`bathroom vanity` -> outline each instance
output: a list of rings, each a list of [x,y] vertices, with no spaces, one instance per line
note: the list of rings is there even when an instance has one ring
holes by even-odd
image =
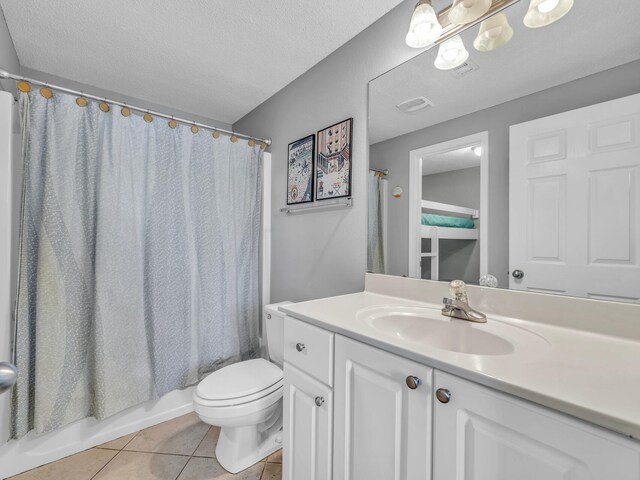
[[[284,421],[284,478],[288,480],[310,479],[425,480],[477,479],[482,480],[599,479],[637,480],[640,476],[640,374],[635,366],[640,356],[639,306],[470,287],[471,305],[489,315],[486,325],[442,317],[440,300],[447,292],[445,283],[367,274],[365,292],[283,306],[285,314]],[[602,328],[602,313],[616,319]]]

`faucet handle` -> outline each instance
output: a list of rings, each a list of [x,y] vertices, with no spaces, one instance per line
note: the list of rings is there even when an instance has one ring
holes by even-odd
[[[466,284],[461,280],[454,280],[449,283],[449,292],[451,296],[455,299],[463,302],[468,304],[468,300],[466,288]]]
[[[443,300],[443,304],[449,306],[453,306],[454,302],[454,300],[450,298],[446,297],[444,297]]]

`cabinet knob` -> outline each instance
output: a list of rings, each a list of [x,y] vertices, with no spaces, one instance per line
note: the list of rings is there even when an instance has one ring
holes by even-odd
[[[521,279],[524,277],[524,273],[522,270],[516,269],[512,272],[512,276],[516,279]]]
[[[269,313],[267,313],[266,316],[267,319],[271,319],[271,314]]]
[[[321,407],[324,404],[325,400],[323,397],[319,396],[318,395],[315,399],[315,403],[317,407]]]
[[[296,349],[298,352],[302,352],[306,347],[305,344],[301,343],[297,343],[296,345]]]
[[[406,383],[409,388],[411,389],[415,389],[419,387],[422,383],[421,379],[415,376],[408,376],[406,379]]]
[[[448,403],[450,400],[452,395],[450,391],[447,389],[441,388],[436,390],[436,398],[442,403]]]

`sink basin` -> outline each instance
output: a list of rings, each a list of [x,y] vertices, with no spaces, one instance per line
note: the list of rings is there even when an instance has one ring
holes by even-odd
[[[483,324],[450,318],[442,315],[439,309],[426,307],[395,306],[373,307],[360,310],[355,318],[377,331],[389,337],[413,344],[428,345],[435,348],[460,353],[478,355],[507,355],[519,350],[537,350],[544,349],[549,345],[543,338],[525,329],[492,319]]]

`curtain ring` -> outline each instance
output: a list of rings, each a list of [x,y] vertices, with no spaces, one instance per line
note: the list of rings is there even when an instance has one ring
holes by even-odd
[[[143,117],[144,119],[147,123],[151,123],[153,120],[153,116],[150,114],[149,113],[148,109],[147,111]]]
[[[99,105],[100,110],[106,113],[110,111],[110,107],[109,106],[106,102],[106,98],[101,102],[100,101]]]
[[[87,98],[85,98],[82,91],[81,91],[80,95],[76,100],[76,104],[80,107],[85,107],[88,105],[88,101]]]
[[[45,84],[40,90],[40,94],[46,99],[50,99],[53,97],[53,93],[51,89],[46,86],[49,84]]]
[[[126,106],[126,102],[125,105],[125,106],[121,108],[121,115],[124,117],[129,117],[131,113],[130,109]]]
[[[172,116],[170,122],[169,120],[168,125],[171,129],[175,129],[177,127],[177,123]]]
[[[29,83],[23,80],[22,80],[17,83],[17,87],[19,91],[24,93],[28,93],[31,91],[31,87]]]

